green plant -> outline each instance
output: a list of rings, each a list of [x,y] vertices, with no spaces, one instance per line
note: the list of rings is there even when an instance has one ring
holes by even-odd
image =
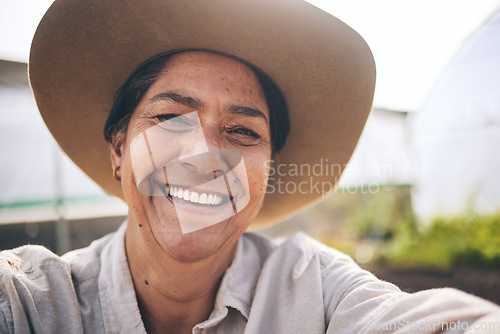
[[[410,227],[409,221],[413,216],[411,209],[409,188],[404,186],[397,187],[392,185],[391,187],[382,187],[377,193],[366,194],[360,197],[357,207],[348,217],[346,226],[361,238],[365,238],[379,240],[390,240],[402,221]]]
[[[401,224],[394,238],[383,247],[382,251],[384,259],[394,266],[407,268],[422,267],[434,269],[449,269],[458,264],[464,264],[487,267],[500,267],[500,214],[490,215],[478,215],[471,213],[452,218],[436,218],[427,226],[421,229]]]

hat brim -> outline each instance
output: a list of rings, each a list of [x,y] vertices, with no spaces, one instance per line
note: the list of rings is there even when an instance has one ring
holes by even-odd
[[[135,69],[146,60],[158,54],[178,49],[200,49],[213,50],[238,57],[258,67],[272,78],[283,92],[289,108],[291,131],[284,149],[277,155],[275,166],[282,166],[281,172],[273,175],[270,186],[275,188],[267,194],[262,208],[253,225],[260,225],[285,219],[324,196],[325,184],[333,185],[337,182],[355,147],[371,108],[375,83],[375,67],[372,55],[366,43],[355,31],[338,19],[302,0],[252,0],[245,1],[223,0],[163,0],[121,1],[99,0],[84,0],[78,1],[56,0],[41,20],[32,43],[29,65],[29,77],[39,110],[49,129],[63,150],[82,170],[108,193],[123,198],[120,185],[112,175],[107,143],[103,136],[103,127],[117,91]],[[318,165],[325,165],[331,172],[314,173],[306,168],[299,174],[295,167]],[[289,188],[278,189],[278,183]]]

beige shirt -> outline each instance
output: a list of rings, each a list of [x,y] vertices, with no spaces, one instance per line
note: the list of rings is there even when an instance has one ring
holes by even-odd
[[[412,294],[403,293],[396,286],[379,280],[371,274],[359,268],[348,256],[325,246],[302,234],[295,235],[281,243],[253,234],[244,234],[240,239],[235,258],[223,277],[212,313],[208,319],[193,328],[193,333],[326,333],[434,333],[443,329],[453,333],[487,329],[492,333],[500,333],[500,308],[494,304],[452,289],[431,290]],[[71,252],[60,258],[41,246],[26,246],[0,253],[0,333],[145,333],[126,257],[124,242],[126,223],[117,232],[94,242],[87,248]]]

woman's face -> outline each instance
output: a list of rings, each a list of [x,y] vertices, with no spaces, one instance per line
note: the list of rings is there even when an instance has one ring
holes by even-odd
[[[269,169],[267,162],[271,155],[269,112],[264,95],[257,79],[250,68],[234,59],[206,52],[193,51],[174,55],[145,95],[132,115],[125,138],[111,153],[113,163],[120,166],[122,189],[129,208],[129,224],[139,232],[134,234],[177,259],[184,261],[194,261],[205,258],[224,247],[231,247],[254,219],[261,207],[266,190]]]

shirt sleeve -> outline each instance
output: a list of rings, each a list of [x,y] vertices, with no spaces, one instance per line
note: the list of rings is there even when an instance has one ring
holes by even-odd
[[[466,331],[465,334],[492,334],[500,332],[500,312],[496,312],[488,315],[476,320]]]
[[[475,328],[480,330],[482,325],[481,318],[493,316],[498,326],[500,326],[499,307],[482,299],[451,288],[424,290],[413,294],[394,294],[384,303],[372,312],[372,317],[367,319],[361,332],[366,333],[380,333],[381,330],[386,331],[402,333],[466,333],[469,329],[472,334]]]
[[[489,329],[497,334],[500,330],[500,308],[494,304],[479,298],[451,288],[433,289],[410,294],[395,290],[389,283],[381,281],[367,280],[356,282],[351,289],[345,292],[340,301],[332,311],[327,333],[445,333],[487,333]]]
[[[403,292],[395,285],[378,279],[372,274],[362,269],[349,257],[338,252],[329,251],[321,253],[322,280],[323,288],[327,333],[468,333],[500,333],[500,307],[490,302],[458,290],[450,288],[434,289],[422,291],[411,294]]]
[[[1,308],[0,309],[0,333],[10,333],[9,329],[8,328],[7,322],[3,312]]]

